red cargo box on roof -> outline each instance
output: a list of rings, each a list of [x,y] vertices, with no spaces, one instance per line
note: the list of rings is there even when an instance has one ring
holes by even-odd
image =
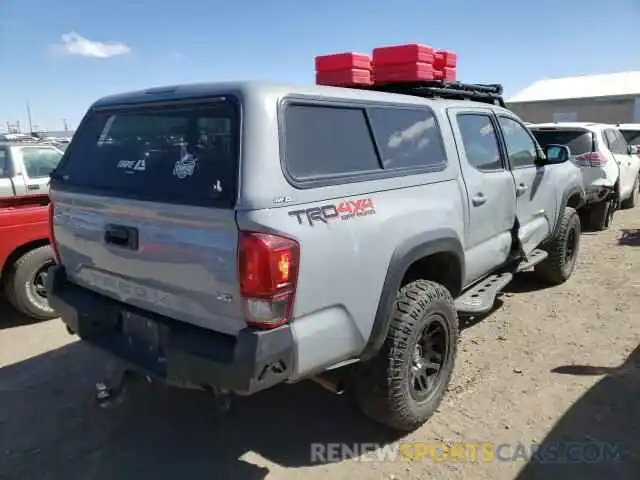
[[[421,63],[432,63],[434,59],[433,49],[427,45],[419,44],[406,44],[402,45],[388,46],[375,48],[372,53],[372,58],[374,67],[398,64]]]
[[[457,77],[457,72],[456,68],[451,68],[445,67],[444,69],[438,70],[434,70],[434,80],[441,80],[447,82],[455,82]]]
[[[347,52],[343,53],[315,56],[315,68],[317,72],[326,72],[339,71],[351,69],[371,70],[371,60],[369,56],[363,54],[351,52]]]
[[[371,71],[366,69],[358,69],[352,68],[350,69],[327,71],[320,71],[316,72],[316,85],[335,86],[345,86],[343,87],[353,86],[372,85]]]
[[[441,70],[444,68],[455,68],[457,65],[457,56],[455,52],[443,50],[437,50],[434,54],[434,61],[433,61],[435,69]]]
[[[387,83],[397,83],[423,81],[431,81],[435,79],[434,74],[434,70],[431,64],[425,63],[409,63],[407,64],[391,66],[383,68],[377,67],[374,72],[374,83],[379,85]]]

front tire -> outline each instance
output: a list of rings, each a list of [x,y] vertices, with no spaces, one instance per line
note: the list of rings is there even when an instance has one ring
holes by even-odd
[[[558,230],[555,235],[543,248],[548,252],[549,256],[534,268],[536,274],[549,283],[556,285],[563,283],[569,279],[574,271],[578,255],[580,243],[581,226],[579,217],[574,208],[566,207],[560,220]]]
[[[399,291],[395,301],[390,327],[385,342],[376,357],[362,366],[363,370],[356,378],[355,399],[361,410],[373,420],[399,431],[413,431],[425,423],[435,412],[444,397],[453,372],[459,335],[459,322],[452,296],[444,286],[431,281],[417,280],[405,286]]]
[[[42,246],[29,251],[20,257],[13,265],[5,281],[5,294],[12,306],[21,313],[35,320],[45,320],[57,317],[57,313],[49,306],[44,288],[48,268],[55,263],[50,246]]]

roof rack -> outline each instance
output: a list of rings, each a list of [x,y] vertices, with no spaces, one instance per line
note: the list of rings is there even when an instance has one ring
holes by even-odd
[[[368,86],[356,86],[351,88],[409,95],[425,98],[440,98],[456,100],[466,100],[498,105],[502,107],[506,107],[503,97],[503,87],[499,84],[466,84],[459,82],[429,81],[421,81],[419,82],[407,82]]]

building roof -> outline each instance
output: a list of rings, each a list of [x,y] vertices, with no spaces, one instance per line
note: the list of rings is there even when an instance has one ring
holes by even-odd
[[[520,103],[583,98],[605,97],[633,95],[640,95],[640,70],[608,74],[590,75],[539,80],[510,98],[506,103]]]
[[[74,133],[74,131],[68,130],[70,131],[60,130],[45,130],[40,132],[43,136],[62,137],[72,137]]]
[[[544,122],[546,123],[529,124],[528,127],[533,131],[540,129],[572,130],[574,129],[581,130],[579,129],[600,132],[606,129],[614,128],[614,125],[610,124],[590,122]]]

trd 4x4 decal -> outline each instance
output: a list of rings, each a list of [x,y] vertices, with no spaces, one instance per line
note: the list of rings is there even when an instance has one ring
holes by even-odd
[[[369,198],[364,199],[348,200],[339,202],[335,204],[330,204],[304,209],[289,211],[287,215],[296,217],[300,225],[306,220],[311,227],[317,222],[329,223],[330,221],[341,220],[348,220],[352,218],[370,215],[375,215],[375,210],[373,200]]]

